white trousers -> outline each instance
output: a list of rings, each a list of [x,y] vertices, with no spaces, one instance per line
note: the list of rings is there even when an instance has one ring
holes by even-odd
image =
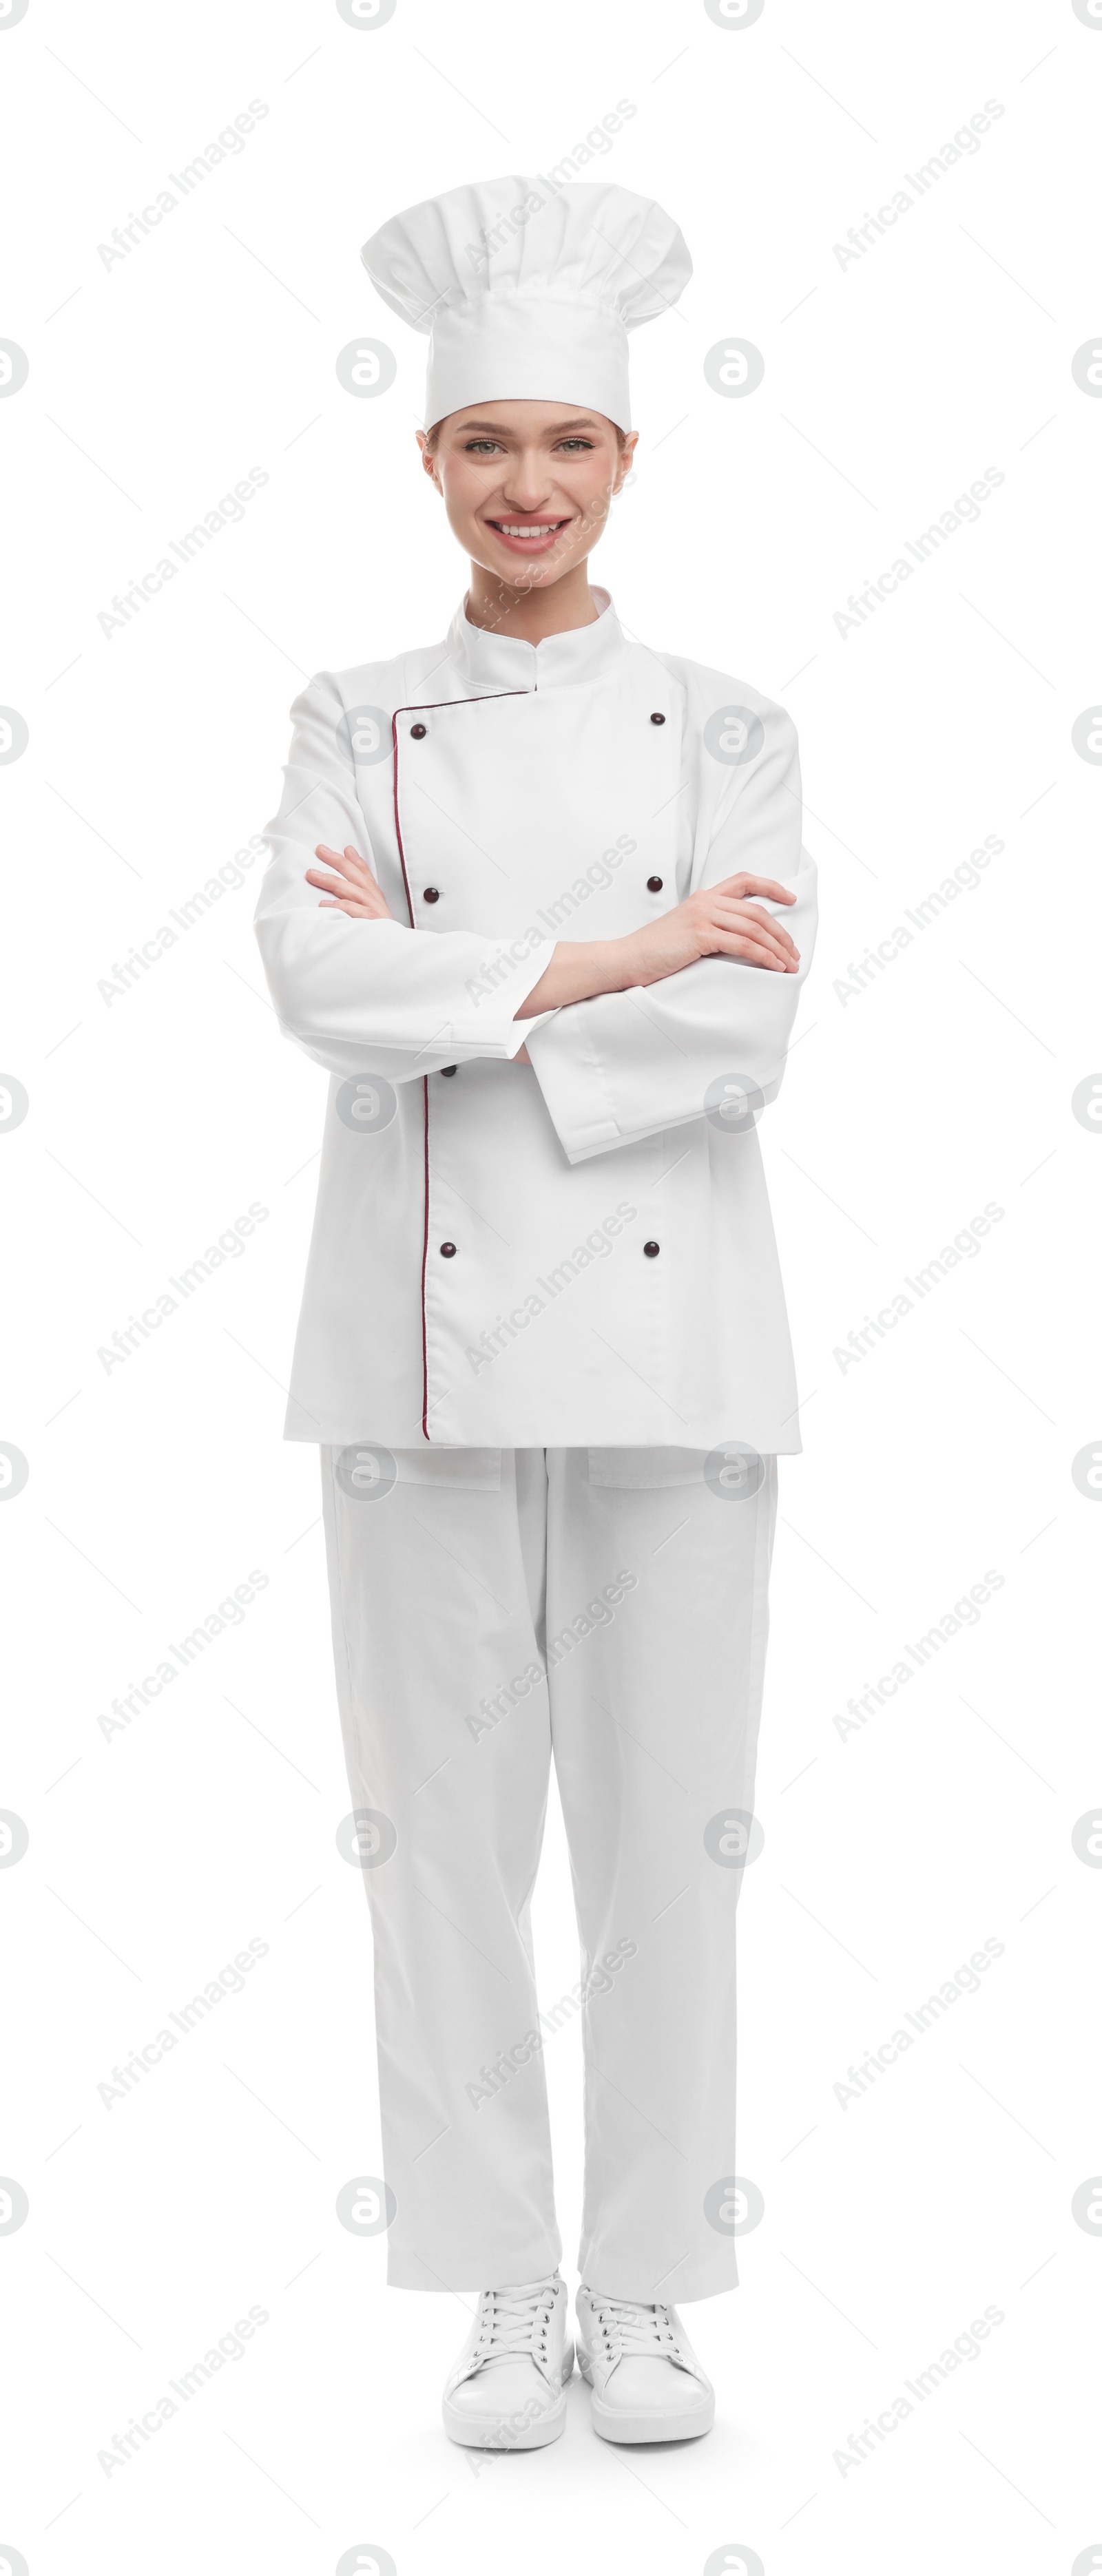
[[[351,1794],[374,1934],[376,2023],[385,2179],[394,2197],[387,2278],[403,2287],[471,2290],[531,2281],[559,2263],[542,2040],[557,2024],[538,2010],[530,1918],[553,1752],[568,1841],[580,1942],[585,2081],[585,2185],[579,2274],[592,2289],[633,2301],[697,2299],[736,2285],[733,2209],[736,2037],[735,1912],[747,1854],[767,1629],[767,1587],[776,1505],[776,1459],[724,1471],[698,1452],[667,1450],[370,1451],[321,1449],[338,1695]]]

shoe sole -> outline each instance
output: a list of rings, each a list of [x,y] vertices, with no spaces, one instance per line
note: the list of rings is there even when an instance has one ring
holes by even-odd
[[[591,2413],[594,2430],[603,2439],[612,2443],[627,2444],[689,2440],[703,2436],[713,2429],[715,2412],[715,2394],[710,2392],[702,2405],[688,2414],[683,2410],[632,2413],[606,2405],[593,2389],[591,2371],[579,2353],[579,2368],[591,2391]]]
[[[442,2401],[443,2424],[449,2438],[460,2446],[500,2451],[512,2451],[547,2446],[562,2436],[566,2425],[566,2386],[573,2370],[573,2349],[569,2348],[564,2359],[562,2383],[559,2394],[539,2416],[526,2422],[520,2430],[514,2430],[509,2419],[487,2417],[484,2427],[454,2405],[447,2396]]]

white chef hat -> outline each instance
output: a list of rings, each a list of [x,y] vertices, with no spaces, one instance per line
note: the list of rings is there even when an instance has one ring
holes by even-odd
[[[655,202],[608,183],[559,184],[539,174],[470,183],[394,215],[364,246],[360,256],[383,300],[430,338],[426,395],[426,427],[464,406],[495,399],[533,398],[574,403],[601,413],[625,430],[630,426],[627,332],[674,304],[691,275],[691,260],[678,226]]]

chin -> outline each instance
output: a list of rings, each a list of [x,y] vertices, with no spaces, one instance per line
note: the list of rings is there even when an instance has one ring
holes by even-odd
[[[488,550],[473,557],[494,580],[517,592],[552,586],[572,567],[559,559],[553,562],[548,558],[527,560],[503,552],[503,558],[491,557]]]

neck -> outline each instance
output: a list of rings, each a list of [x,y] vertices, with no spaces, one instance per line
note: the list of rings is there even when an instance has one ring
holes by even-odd
[[[500,581],[472,559],[470,587],[465,600],[466,617],[474,626],[536,645],[549,636],[595,623],[600,613],[590,587],[586,564],[579,564],[547,588],[536,587],[516,588]]]

